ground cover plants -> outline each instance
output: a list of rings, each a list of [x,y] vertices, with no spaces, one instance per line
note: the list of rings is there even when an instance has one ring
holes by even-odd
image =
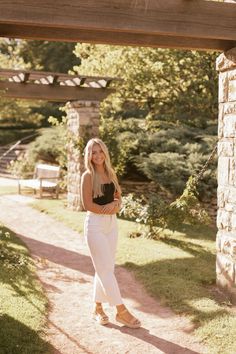
[[[0,305],[0,354],[49,354],[53,350],[44,338],[44,331],[46,323],[47,309],[47,300],[40,284],[35,275],[35,268],[27,249],[15,234],[0,224],[0,296],[1,300]]]

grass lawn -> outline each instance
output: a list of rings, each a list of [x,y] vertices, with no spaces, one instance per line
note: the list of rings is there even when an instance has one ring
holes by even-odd
[[[29,255],[28,251],[20,240],[11,231],[0,225],[0,318],[0,354],[47,354],[52,353],[52,347],[44,340],[44,331],[46,323],[47,309],[47,300],[40,284],[35,275],[35,271],[32,260]]]
[[[17,186],[10,185],[8,186],[0,186],[0,195],[11,194],[16,194],[18,193],[18,189]]]
[[[116,262],[134,272],[135,276],[144,284],[149,293],[171,307],[175,312],[184,314],[190,318],[195,325],[195,335],[209,346],[209,353],[230,354],[236,354],[236,318],[229,302],[217,290],[215,286],[215,240],[216,230],[205,226],[194,226],[184,225],[177,231],[164,230],[159,241],[142,238],[129,238],[127,234],[138,229],[137,224],[130,221],[119,219],[119,242]],[[63,222],[77,231],[82,232],[85,213],[69,211],[65,207],[65,200],[38,200],[32,205],[37,209],[50,215]]]

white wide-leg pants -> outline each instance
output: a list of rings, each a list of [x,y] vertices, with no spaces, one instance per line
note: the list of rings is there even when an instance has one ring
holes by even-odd
[[[104,215],[87,212],[84,227],[84,233],[91,257],[95,270],[94,282],[93,299],[94,302],[108,302],[111,306],[119,305],[123,303],[117,281],[114,273],[115,261],[115,257],[118,235],[116,215]]]

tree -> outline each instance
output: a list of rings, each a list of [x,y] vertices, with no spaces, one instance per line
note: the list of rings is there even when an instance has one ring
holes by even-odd
[[[77,44],[75,54],[81,58],[81,66],[74,66],[74,71],[82,74],[112,76],[122,78],[123,82],[116,85],[117,92],[111,96],[102,104],[101,111],[102,116],[100,134],[110,148],[112,160],[119,175],[124,176],[141,177],[151,179],[174,195],[181,193],[189,177],[200,169],[215,143],[217,116],[217,75],[215,69],[215,60],[217,53],[146,48],[136,48],[102,45]],[[209,178],[212,171],[208,170],[202,184],[201,195],[209,195],[215,187],[215,178]]]
[[[81,60],[73,54],[73,49],[76,43],[53,42],[43,41],[31,41],[8,39],[0,39],[0,64],[2,68],[49,71],[67,73],[75,64],[79,65]],[[20,125],[24,124],[37,126],[41,125],[48,126],[48,117],[51,116],[62,118],[62,113],[59,108],[64,104],[41,101],[34,102],[32,101],[16,100],[4,99],[2,98],[0,102],[1,112],[1,118],[2,123],[11,125],[14,124]]]
[[[216,121],[217,113],[217,75],[214,68],[217,53],[147,48],[135,48],[116,46],[81,44],[77,44],[75,54],[81,58],[81,66],[74,66],[74,71],[84,74],[95,75],[115,76],[124,79],[123,83],[117,88],[117,93],[113,96],[107,99],[102,111],[105,116],[113,114],[120,115],[124,118],[128,116],[135,116],[148,117],[155,120],[163,120],[173,122],[177,122],[203,128],[213,120]]]
[[[60,42],[38,41],[22,41],[20,48],[19,53],[23,60],[32,70],[39,70],[66,73],[76,65],[80,65],[80,58],[75,56],[73,53],[74,48],[76,43],[66,42]]]
[[[34,126],[36,127],[40,125],[43,118],[42,114],[33,110],[39,106],[39,102],[29,101],[24,100],[8,99],[1,96],[0,103],[0,126],[16,126],[20,127],[27,126]],[[25,63],[20,55],[21,41],[12,39],[0,39],[0,67],[19,70],[20,69],[24,70],[29,68],[29,64]]]
[[[19,54],[27,65],[31,70],[48,71],[54,72],[67,73],[75,65],[80,65],[80,58],[76,57],[73,52],[74,46],[75,48],[75,43],[63,42],[35,41],[22,41],[20,47]],[[50,102],[42,101],[39,107],[34,107],[33,112],[42,114],[45,117],[44,122],[44,126],[49,125],[48,121],[48,117],[53,116],[62,119],[62,113],[60,109],[64,104],[62,103]]]

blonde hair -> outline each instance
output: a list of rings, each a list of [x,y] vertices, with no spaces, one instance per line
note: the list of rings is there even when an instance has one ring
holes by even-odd
[[[93,196],[95,198],[104,194],[100,177],[95,168],[94,169],[94,165],[91,160],[92,160],[92,150],[94,145],[96,144],[100,146],[105,156],[104,165],[105,172],[108,177],[109,180],[114,183],[115,187],[115,190],[119,193],[121,193],[121,191],[116,174],[113,168],[112,167],[109,154],[108,149],[104,142],[101,139],[97,138],[93,138],[88,141],[84,151],[85,151],[84,161],[86,170],[90,172],[92,178],[92,182]]]

